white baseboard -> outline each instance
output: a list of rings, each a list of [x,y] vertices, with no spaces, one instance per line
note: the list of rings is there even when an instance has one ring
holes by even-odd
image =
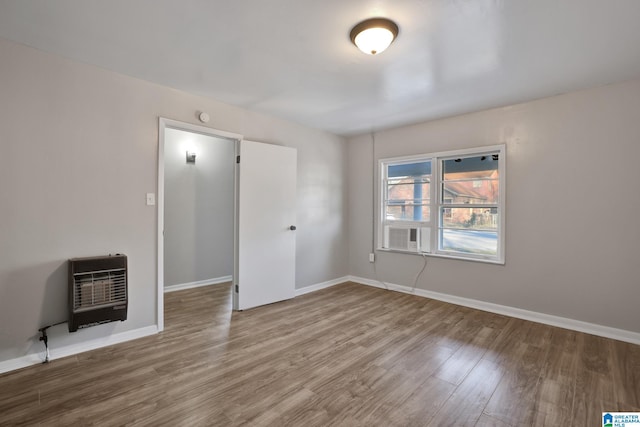
[[[298,296],[313,292],[330,287],[349,281],[349,276],[345,276],[343,277],[324,282],[304,287],[295,290],[295,295]]]
[[[50,360],[61,358],[104,347],[156,334],[158,331],[157,326],[151,326],[123,332],[103,337],[91,339],[81,343],[65,346],[57,349],[50,347]]]
[[[385,282],[389,290],[402,292],[472,308],[512,317],[549,325],[617,340],[640,345],[640,333],[581,321],[502,305],[446,294],[416,288],[414,291],[411,287]],[[348,280],[360,284],[381,288],[386,288],[380,281],[354,276],[348,276]]]
[[[91,339],[81,343],[73,344],[58,348],[55,348],[55,344],[49,341],[50,356],[49,361],[69,356],[136,339],[159,333],[156,325],[151,326],[123,332],[104,337]],[[0,362],[0,374],[7,372],[42,363],[45,359],[44,346],[42,352],[29,354],[18,358]]]
[[[55,343],[50,341],[50,361],[57,359],[108,346],[151,335],[158,333],[158,329],[156,325],[124,332],[100,338],[91,339],[81,343],[73,344],[58,348],[55,347]],[[0,374],[42,363],[45,358],[45,353],[44,348],[41,352],[29,354],[21,357],[4,361],[0,361]],[[165,287],[165,293],[186,289],[228,282],[232,280],[231,275],[219,278]],[[348,281],[348,277],[344,277],[309,286],[296,290],[296,296],[326,288]]]
[[[186,283],[167,286],[164,287],[164,293],[167,293],[182,290],[212,285],[228,282],[232,281],[232,276],[225,276],[221,277],[192,282]]]
[[[44,351],[42,355],[38,354],[32,354],[26,355],[21,357],[0,362],[0,374],[24,368],[30,366],[38,364],[43,362],[44,358]]]
[[[409,287],[385,282],[389,290],[411,294],[472,308],[549,325],[609,338],[640,345],[640,333],[605,326],[527,310],[466,298],[420,289],[413,290]],[[56,359],[140,338],[158,333],[157,326],[153,325],[100,338],[93,339],[88,341],[59,348],[50,348],[50,360]],[[296,297],[330,287],[349,281],[365,285],[381,288],[386,288],[383,284],[375,280],[354,276],[346,276],[295,290]],[[37,364],[42,363],[44,359],[44,351],[0,362],[0,374]],[[205,286],[213,283],[207,280],[205,284],[186,284],[173,286],[164,292],[171,292],[177,286],[181,289],[189,289],[185,285],[192,287]],[[231,280],[231,277],[226,277],[215,283],[223,283]]]

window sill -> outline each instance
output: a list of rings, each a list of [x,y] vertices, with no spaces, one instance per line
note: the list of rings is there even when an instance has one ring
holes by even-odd
[[[505,260],[481,258],[458,256],[450,254],[407,251],[392,249],[382,248],[378,247],[375,251],[390,253],[394,253],[410,255],[423,256],[438,258],[452,259],[456,260],[476,262],[484,263],[488,264],[505,265]]]

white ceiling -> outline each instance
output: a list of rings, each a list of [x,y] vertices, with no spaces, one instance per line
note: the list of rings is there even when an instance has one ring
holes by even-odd
[[[530,100],[578,89],[620,81],[640,76],[640,0],[234,0],[0,0],[0,36],[69,58],[256,111],[264,112],[344,136]],[[349,41],[350,28],[361,20],[378,16],[392,18],[400,27],[400,35],[387,51],[373,57],[360,53]]]

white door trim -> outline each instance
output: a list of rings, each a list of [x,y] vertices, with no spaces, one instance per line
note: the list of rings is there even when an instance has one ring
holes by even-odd
[[[206,135],[214,137],[232,140],[237,145],[238,141],[242,140],[243,136],[239,134],[228,132],[202,126],[159,117],[158,140],[158,164],[157,205],[157,318],[156,320],[158,332],[164,330],[164,186],[165,135],[165,129],[168,128]]]

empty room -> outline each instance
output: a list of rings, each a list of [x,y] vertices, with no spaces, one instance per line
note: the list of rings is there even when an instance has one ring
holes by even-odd
[[[640,426],[640,190],[640,3],[636,0],[474,0],[338,1],[0,0],[0,426],[492,426]]]

